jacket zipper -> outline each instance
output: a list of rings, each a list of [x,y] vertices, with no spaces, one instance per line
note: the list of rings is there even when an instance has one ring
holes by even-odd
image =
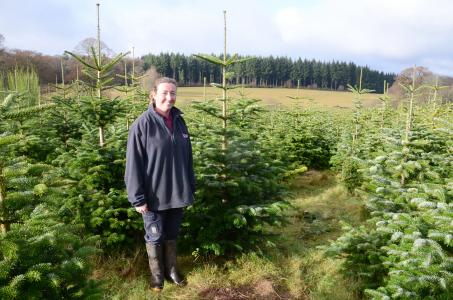
[[[163,117],[159,116],[159,118],[158,119],[165,128],[169,135],[170,135],[172,143],[175,145],[176,144],[176,140],[174,136],[176,125],[175,127],[176,119],[181,116],[178,114],[177,114],[172,118],[173,126],[173,132],[170,131],[170,130],[165,123]],[[156,114],[158,114],[157,111]]]
[[[175,115],[173,119],[172,118],[173,126],[173,132],[170,132],[170,131],[167,127],[167,129],[170,133],[171,135],[171,137],[173,144],[176,144],[176,140],[174,136],[176,129],[176,120],[179,116],[180,115]]]

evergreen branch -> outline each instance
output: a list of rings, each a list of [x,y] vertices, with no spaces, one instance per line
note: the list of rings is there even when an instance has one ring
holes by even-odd
[[[19,162],[14,164],[3,168],[2,172],[1,176],[2,175],[5,177],[16,177],[21,175],[25,175],[28,171],[29,167],[29,164],[24,162]]]
[[[69,55],[71,56],[79,62],[83,64],[85,66],[90,69],[95,70],[97,69],[96,66],[91,65],[84,60],[84,59],[73,53],[69,51],[65,51],[64,53]]]
[[[13,102],[16,95],[15,93],[11,93],[7,96],[6,96],[2,104],[2,109],[7,109]]]
[[[117,63],[127,55],[130,53],[128,52],[124,53],[121,53],[119,54],[114,58],[107,64],[102,66],[102,71],[107,72],[111,70]]]
[[[23,139],[23,135],[13,134],[11,135],[0,135],[0,147],[6,145],[13,144]]]
[[[249,57],[247,58],[237,59],[233,61],[230,61],[231,59],[228,60],[226,65],[232,65],[234,64],[246,62],[252,60],[256,58],[254,57]]]
[[[12,111],[6,112],[3,114],[3,118],[8,119],[14,119],[27,117],[32,115],[38,112],[54,107],[54,104],[43,104],[45,105],[22,108],[15,109]]]
[[[216,57],[211,55],[199,54],[192,54],[196,57],[208,62],[215,64],[215,65],[226,66],[226,64],[220,59]]]
[[[90,47],[90,49],[94,63],[95,67],[95,70],[100,71],[101,71],[102,67],[100,64],[100,60],[99,62],[98,57],[95,51],[95,48],[94,47]]]
[[[240,85],[233,85],[225,86],[225,88],[222,84],[214,83],[210,83],[211,86],[217,88],[225,90],[230,90],[235,89],[241,87]]]

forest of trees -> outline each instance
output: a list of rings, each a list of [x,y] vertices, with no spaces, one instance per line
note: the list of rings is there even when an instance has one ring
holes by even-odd
[[[361,69],[363,67],[363,79],[364,87],[382,93],[384,80],[392,84],[396,75],[392,73],[384,73],[365,67],[357,66],[356,64],[336,61],[324,62],[299,58],[295,60],[287,57],[254,57],[242,64],[233,65],[231,80],[231,84],[242,84],[255,87],[296,87],[298,82],[304,87],[340,90],[346,89],[347,84],[355,85]],[[193,56],[187,56],[183,54],[167,53],[162,53],[158,55],[149,54],[142,57],[144,70],[150,69],[152,65],[156,67],[157,72],[166,76],[175,78],[182,85],[202,85],[205,77],[208,82],[219,82],[221,75],[220,68],[200,60]]]

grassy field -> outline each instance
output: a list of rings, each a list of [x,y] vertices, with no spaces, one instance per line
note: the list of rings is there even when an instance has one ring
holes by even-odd
[[[330,91],[324,90],[302,89],[298,91],[294,88],[238,88],[229,91],[229,97],[233,99],[245,98],[261,100],[260,104],[271,108],[285,107],[287,108],[296,105],[300,107],[317,106],[331,108],[351,108],[353,105],[354,95],[348,91]],[[188,104],[193,101],[204,101],[204,87],[178,87],[177,92],[177,99],[178,105],[184,104]],[[383,94],[364,94],[361,99],[364,107],[369,107],[377,105],[380,103],[379,97]],[[206,87],[206,99],[216,99],[221,97],[221,90],[213,87]],[[124,97],[124,93],[112,89],[103,93],[110,98],[119,97]],[[51,97],[54,93],[46,94],[47,99]],[[289,97],[299,97],[299,99],[292,99]]]
[[[262,105],[276,105],[291,106],[298,102],[304,105],[318,105],[328,107],[332,107],[347,108],[352,107],[353,95],[351,92],[330,91],[306,89],[300,89],[298,95],[301,99],[295,100],[288,97],[297,97],[297,89],[281,88],[243,88],[244,97],[262,100]],[[186,103],[194,100],[198,101],[202,101],[204,97],[204,87],[178,87],[177,100]],[[362,96],[363,105],[367,107],[380,103],[379,98],[382,94],[370,94]],[[206,87],[206,99],[214,99],[221,96],[221,90],[213,87]],[[242,88],[229,90],[229,96],[233,98],[241,98]]]
[[[325,245],[340,234],[339,220],[344,220],[354,224],[361,223],[362,206],[359,200],[349,195],[336,181],[335,177],[329,172],[310,171],[292,182],[291,190],[294,196],[291,202],[293,207],[287,212],[290,224],[274,230],[276,235],[274,248],[264,248],[261,255],[250,253],[233,260],[211,261],[195,261],[192,256],[180,257],[181,266],[188,279],[188,285],[184,288],[179,288],[174,285],[166,283],[165,288],[160,295],[153,294],[148,288],[149,271],[144,250],[138,249],[134,258],[119,255],[99,263],[94,277],[105,281],[105,287],[108,292],[103,298],[108,299],[215,299],[219,300],[236,299],[272,299],[351,300],[360,299],[354,281],[343,277],[340,271],[340,260],[325,257],[318,246]]]

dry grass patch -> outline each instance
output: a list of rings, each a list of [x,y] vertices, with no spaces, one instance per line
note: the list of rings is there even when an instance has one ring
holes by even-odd
[[[245,88],[244,91],[245,98],[260,99],[262,105],[274,107],[293,107],[295,104],[302,105],[302,107],[317,106],[343,108],[349,108],[353,107],[353,94],[349,92],[331,91],[322,90],[302,89],[299,92],[300,100],[293,100],[287,96],[295,97],[297,93],[296,89],[282,88]],[[203,101],[203,87],[179,87],[177,93],[177,99],[182,102]],[[363,105],[366,107],[373,106],[379,103],[380,94],[368,94],[363,96]],[[221,91],[213,87],[206,87],[206,99],[215,99],[221,97]],[[231,98],[241,98],[242,88],[235,89],[229,94]]]

